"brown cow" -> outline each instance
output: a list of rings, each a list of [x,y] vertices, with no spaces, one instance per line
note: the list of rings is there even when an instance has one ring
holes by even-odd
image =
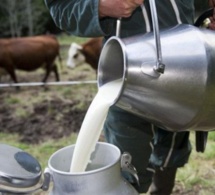
[[[19,38],[4,39],[0,39],[0,67],[6,70],[9,74],[15,83],[18,83],[15,72],[16,69],[21,70],[28,71],[32,71],[37,69],[41,67],[45,68],[46,72],[42,82],[46,82],[47,79],[51,71],[54,71],[57,81],[60,81],[59,76],[56,64],[54,63],[56,56],[59,56],[60,61],[59,48],[59,44],[55,36],[49,35],[42,35],[44,36],[39,36]]]
[[[86,42],[84,44],[80,45],[76,43],[72,43],[69,50],[68,54],[67,65],[68,67],[72,68],[85,62],[89,64],[93,69],[97,70],[98,66],[98,63],[102,47],[102,37],[98,37],[100,38],[92,38]]]

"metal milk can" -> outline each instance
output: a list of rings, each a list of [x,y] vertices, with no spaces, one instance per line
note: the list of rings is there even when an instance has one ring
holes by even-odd
[[[105,44],[103,48],[100,56],[98,72],[98,86],[101,87],[105,84],[120,79],[121,85],[118,95],[115,99],[114,104],[126,110],[142,117],[156,125],[170,131],[198,130],[205,131],[209,131],[215,129],[215,32],[208,29],[198,28],[192,25],[182,24],[166,29],[159,31],[156,9],[154,0],[150,0],[150,5],[154,32],[151,32],[121,39],[120,37],[116,36],[111,37]]]
[[[113,145],[105,143],[97,143],[95,150],[92,154],[91,161],[87,167],[86,172],[74,174],[69,172],[74,146],[74,145],[63,148],[52,155],[49,160],[48,165],[49,170],[51,175],[53,179],[54,186],[51,195],[58,195],[60,194],[65,195],[69,194],[74,195],[85,195],[89,194],[100,195],[117,195],[121,194],[126,195],[138,195],[137,191],[125,180],[121,177],[121,171],[120,150]],[[121,164],[126,165],[126,162]]]
[[[90,194],[99,195],[117,195],[121,194],[126,195],[138,195],[138,193],[127,180],[123,179],[120,171],[125,171],[131,174],[138,183],[138,179],[136,169],[132,166],[130,154],[126,153],[121,154],[120,150],[114,145],[106,143],[98,142],[94,151],[91,156],[91,161],[88,166],[86,172],[74,174],[69,172],[70,166],[75,145],[65,147],[57,151],[49,158],[48,165],[42,176],[42,172],[41,167],[37,160],[29,154],[15,147],[3,144],[0,144],[0,195],[5,195],[30,194],[39,191],[47,191],[47,194],[54,195],[86,195]],[[49,189],[50,182],[54,188]]]

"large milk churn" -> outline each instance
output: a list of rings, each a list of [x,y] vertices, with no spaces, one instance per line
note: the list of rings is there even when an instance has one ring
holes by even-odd
[[[150,0],[150,4],[152,16],[154,32],[151,32],[121,39],[117,36],[111,37],[105,44],[101,53],[98,71],[98,84],[100,88],[105,84],[115,80],[121,80],[121,88],[118,95],[115,100],[116,105],[128,111],[140,116],[153,123],[168,130],[172,131],[195,130],[208,131],[215,128],[215,32],[208,29],[198,28],[194,26],[186,24],[180,24],[171,28],[165,29],[159,32],[156,10],[154,0]]]
[[[70,173],[69,170],[74,149],[74,145],[63,148],[52,155],[49,160],[48,165],[53,181],[54,186],[52,191],[50,195],[60,195],[58,194],[67,195],[83,195],[87,194],[100,195],[117,195],[121,194],[126,195],[138,195],[138,192],[122,177],[121,172],[121,163],[120,158],[121,154],[119,149],[113,145],[106,143],[97,143],[95,150],[91,156],[91,162],[88,166],[86,172],[80,173]]]

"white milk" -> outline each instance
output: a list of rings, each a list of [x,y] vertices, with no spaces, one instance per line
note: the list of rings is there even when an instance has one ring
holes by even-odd
[[[84,172],[90,159],[90,154],[94,151],[96,143],[98,140],[102,130],[109,108],[113,103],[116,98],[119,94],[120,90],[122,86],[122,79],[120,79],[108,83],[102,86],[99,90],[92,102],[86,114],[79,133],[76,143],[71,164],[70,171],[71,172]]]

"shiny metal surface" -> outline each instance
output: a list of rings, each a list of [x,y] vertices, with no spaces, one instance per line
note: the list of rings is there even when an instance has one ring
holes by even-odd
[[[92,162],[88,165],[87,169],[88,171],[83,173],[73,174],[69,172],[72,156],[74,148],[74,145],[63,148],[54,153],[50,158],[48,164],[53,181],[53,189],[50,195],[58,195],[62,194],[67,195],[83,195],[87,194],[100,195],[117,195],[121,194],[126,195],[138,195],[135,189],[126,181],[122,178],[120,168],[120,152],[118,148],[110,144],[104,143],[97,143],[95,151],[92,154]]]
[[[100,87],[106,83],[123,77],[124,84],[122,91],[116,101],[116,105],[126,110],[142,117],[151,122],[168,130],[173,131],[196,130],[209,131],[215,128],[215,32],[210,30],[198,28],[190,25],[181,24],[172,28],[160,31],[160,35],[162,51],[162,62],[166,65],[164,74],[158,74],[153,69],[156,62],[156,49],[154,45],[154,37],[152,32],[123,39],[117,37],[113,37],[108,40],[104,46],[100,58],[98,72],[98,85]]]
[[[24,188],[31,187],[35,185],[39,182],[41,175],[41,169],[40,165],[37,161],[37,160],[27,153],[15,147],[4,144],[0,144],[0,192],[6,190],[7,186],[13,188]]]

